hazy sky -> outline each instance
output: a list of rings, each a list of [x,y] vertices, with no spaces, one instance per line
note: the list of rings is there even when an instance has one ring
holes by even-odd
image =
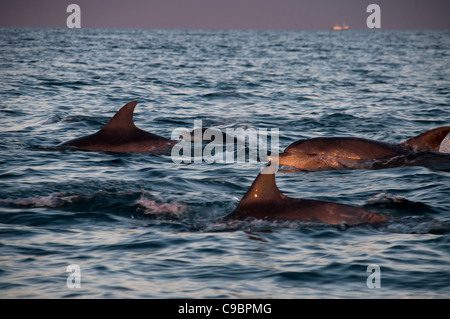
[[[329,29],[332,25],[346,23],[353,29],[367,29],[366,20],[369,15],[366,11],[367,6],[373,2],[381,7],[381,29],[450,29],[450,0],[67,0],[0,0],[0,26],[33,26],[66,27],[66,20],[69,15],[66,11],[67,6],[73,2],[81,7],[81,27],[147,28],[218,29],[259,29],[320,30]]]

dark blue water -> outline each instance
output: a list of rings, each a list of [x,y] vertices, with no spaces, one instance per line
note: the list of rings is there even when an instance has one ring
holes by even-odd
[[[421,167],[404,167],[373,171],[362,170],[309,173],[278,172],[276,180],[281,191],[290,197],[326,200],[362,207],[387,216],[392,220],[381,226],[360,226],[348,228],[290,222],[223,222],[219,219],[232,212],[265,163],[227,163],[175,164],[169,155],[127,154],[55,150],[54,145],[99,130],[122,105],[136,99],[135,122],[139,128],[170,138],[174,128],[194,126],[194,120],[202,120],[204,125],[222,128],[280,128],[280,151],[297,139],[324,136],[353,136],[397,143],[432,128],[450,124],[450,31],[358,31],[338,32],[133,30],[0,28],[0,298],[63,298],[80,297],[105,298],[217,298],[404,298],[409,297],[450,298],[450,172]],[[74,263],[81,268],[81,288],[68,288],[66,267]],[[368,264],[378,264],[381,288],[367,288]]]

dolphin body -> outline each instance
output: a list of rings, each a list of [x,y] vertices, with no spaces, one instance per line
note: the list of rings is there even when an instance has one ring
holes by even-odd
[[[137,102],[133,101],[123,106],[101,130],[93,134],[77,138],[66,142],[59,145],[60,148],[73,147],[84,150],[95,151],[125,152],[138,153],[146,153],[163,154],[168,152],[176,142],[154,134],[142,130],[135,126],[133,119],[133,113]]]
[[[263,169],[245,195],[241,200],[235,210],[224,218],[226,220],[245,219],[250,217],[265,220],[296,220],[310,222],[320,222],[328,224],[337,225],[344,223],[348,225],[355,225],[369,223],[380,223],[388,220],[387,217],[356,207],[330,202],[315,200],[290,198],[281,193],[276,185],[275,176],[276,165],[272,163]]]
[[[287,166],[302,170],[311,171],[338,169],[344,169],[371,168],[375,169],[402,166],[426,166],[427,162],[434,162],[438,161],[445,164],[450,164],[450,155],[441,153],[435,155],[435,160],[430,152],[441,152],[448,147],[441,147],[441,143],[449,144],[447,136],[450,132],[450,126],[444,126],[427,131],[400,144],[391,144],[362,138],[344,137],[322,137],[296,141],[287,147],[284,151],[278,155],[278,161],[279,165]],[[272,157],[273,161],[277,159]]]

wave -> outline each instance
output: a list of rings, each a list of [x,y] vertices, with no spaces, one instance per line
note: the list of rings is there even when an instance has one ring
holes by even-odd
[[[180,218],[187,210],[187,205],[173,201],[167,203],[161,202],[148,198],[143,194],[140,199],[136,200],[134,204],[138,205],[140,210],[142,210],[145,215],[150,215],[156,217],[173,217]]]
[[[76,200],[89,198],[88,196],[80,194],[73,195],[69,195],[66,193],[62,192],[60,193],[56,193],[44,196],[27,197],[20,199],[0,199],[0,204],[3,203],[9,205],[15,206],[30,207],[36,207],[59,208],[69,203],[73,203]]]
[[[187,204],[174,200],[165,202],[154,198],[142,190],[140,198],[132,200],[127,196],[121,197],[121,192],[110,194],[99,192],[91,195],[79,194],[68,194],[64,192],[54,193],[48,195],[11,199],[0,199],[0,205],[17,207],[57,209],[63,211],[75,213],[81,218],[78,212],[89,212],[86,216],[99,216],[103,214],[123,215],[125,213],[130,219],[137,219],[164,221],[171,222],[175,220],[182,222],[186,231],[195,232],[233,232],[237,231],[258,232],[277,231],[277,229],[325,229],[343,231],[351,228],[374,229],[384,232],[395,233],[445,234],[450,233],[450,223],[433,218],[438,213],[434,208],[421,202],[413,202],[401,196],[390,194],[386,192],[376,194],[365,203],[364,208],[381,212],[391,219],[386,223],[379,225],[368,225],[348,226],[344,224],[338,225],[328,225],[321,223],[286,220],[267,221],[250,218],[244,220],[224,221],[220,216],[225,216],[228,212],[215,212],[212,207],[204,208],[193,213]],[[42,221],[45,225],[48,218],[47,214],[42,214]],[[61,218],[66,219],[66,213],[62,213]],[[33,220],[39,219],[34,215]],[[60,218],[55,214],[53,218]],[[116,211],[109,208],[115,207]],[[133,198],[133,194],[128,194]]]

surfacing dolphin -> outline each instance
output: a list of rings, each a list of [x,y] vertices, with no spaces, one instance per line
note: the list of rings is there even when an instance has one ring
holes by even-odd
[[[275,177],[276,165],[272,163],[263,169],[245,195],[241,200],[235,210],[224,218],[226,220],[245,219],[250,217],[265,220],[296,220],[310,222],[318,222],[335,225],[339,225],[343,223],[350,225],[355,225],[369,223],[380,223],[388,220],[387,217],[356,207],[331,202],[315,200],[291,198],[286,196],[280,192],[276,184]]]
[[[61,144],[58,147],[75,147],[79,149],[93,151],[129,152],[134,153],[148,153],[163,154],[168,152],[176,142],[154,134],[145,131],[135,126],[133,119],[133,113],[137,102],[133,101],[123,106],[101,130],[93,134],[77,138]]]
[[[403,166],[427,166],[428,163],[450,164],[450,155],[437,152],[441,152],[447,148],[440,145],[449,143],[447,135],[450,133],[450,126],[446,126],[433,129],[419,135],[399,144],[391,144],[362,138],[344,137],[322,137],[296,141],[287,147],[284,152],[279,154],[278,163],[283,166],[287,166],[302,170],[313,171],[339,169],[356,169],[360,168],[371,169],[376,169]],[[277,158],[269,158],[275,160]]]

